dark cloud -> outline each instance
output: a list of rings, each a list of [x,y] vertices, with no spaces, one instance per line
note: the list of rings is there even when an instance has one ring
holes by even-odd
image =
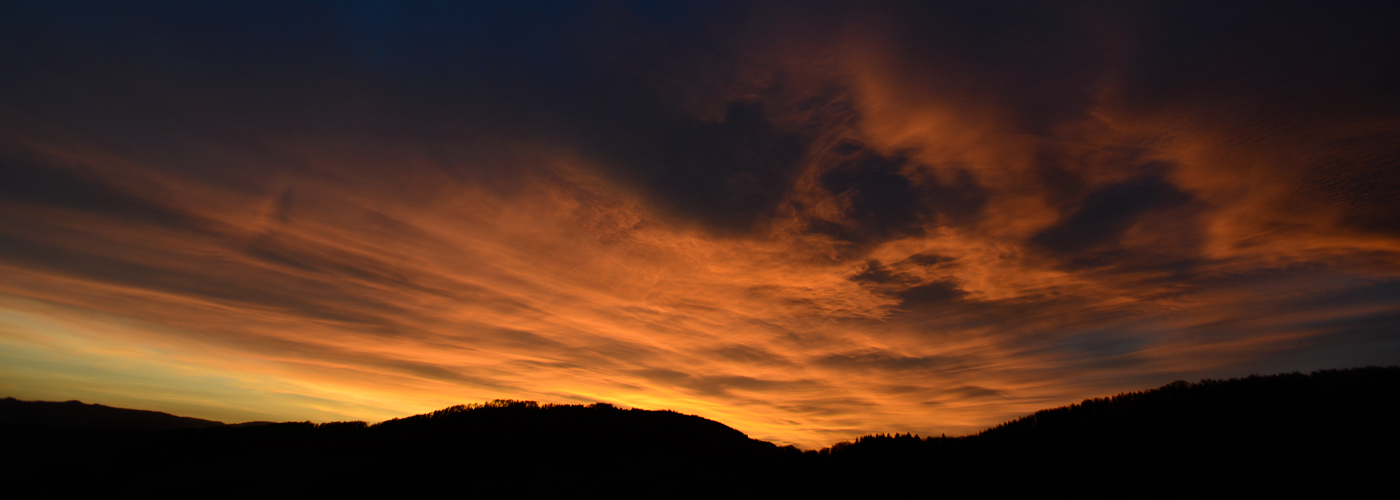
[[[733,103],[718,123],[683,116],[667,119],[656,117],[603,114],[589,127],[599,127],[600,141],[592,145],[599,158],[626,178],[639,183],[654,197],[657,203],[686,217],[701,220],[709,227],[729,232],[748,232],[758,220],[770,215],[786,195],[805,151],[803,139],[777,128],[765,117],[761,105]]]
[[[973,399],[982,398],[997,398],[1006,397],[1005,392],[1000,390],[990,388],[968,385],[949,390],[964,397]]]
[[[158,202],[126,191],[110,182],[60,168],[12,159],[0,159],[0,199],[51,208],[79,211],[112,219],[152,224],[194,233],[208,233],[220,224],[168,203]]]
[[[922,266],[935,266],[956,260],[951,257],[930,253],[919,253],[910,256],[901,262],[907,262]]]
[[[835,153],[840,156],[821,177],[821,187],[849,203],[845,215],[852,228],[839,236],[861,242],[921,233],[920,220],[924,212],[919,195],[912,183],[902,172],[908,160],[900,157],[888,157],[853,144],[836,147]]]
[[[906,274],[891,270],[876,260],[871,260],[866,263],[865,269],[850,278],[853,281],[864,284],[877,285],[892,285],[909,284],[917,281],[917,278]]]
[[[897,296],[901,299],[900,307],[906,309],[917,309],[947,307],[952,303],[960,300],[967,294],[955,283],[944,281],[937,281],[911,287],[898,292]]]
[[[971,226],[979,222],[982,211],[987,203],[990,193],[976,181],[966,169],[957,169],[952,183],[940,182],[936,176],[932,175],[930,169],[925,168],[916,170],[913,175],[918,181],[921,200],[925,207],[925,213],[931,214],[931,219],[939,225],[952,226]]]
[[[828,152],[822,162],[819,183],[824,190],[841,201],[844,208],[841,219],[834,221],[818,219],[809,221],[808,230],[827,235],[842,241],[866,246],[892,239],[924,235],[926,227],[942,225],[975,225],[989,195],[966,170],[958,169],[951,183],[941,182],[928,166],[916,164],[904,155],[885,155],[859,144],[846,142]]]
[[[1400,281],[1392,279],[1384,280],[1343,280],[1337,288],[1297,298],[1287,306],[1291,309],[1296,308],[1339,308],[1348,306],[1379,305],[1391,304],[1400,301]]]
[[[636,13],[600,4],[561,2],[549,5],[361,4],[339,8],[312,2],[258,2],[170,6],[137,4],[91,11],[80,3],[61,3],[23,13],[27,23],[10,32],[11,46],[25,47],[4,61],[29,99],[45,95],[42,106],[11,99],[8,105],[51,117],[56,107],[99,126],[97,133],[130,148],[153,149],[149,135],[115,129],[136,124],[173,138],[194,128],[245,149],[260,149],[284,137],[335,144],[353,151],[368,142],[398,145],[435,157],[452,176],[473,181],[509,182],[501,147],[581,152],[615,179],[641,190],[655,206],[719,232],[744,233],[773,212],[789,190],[811,136],[775,123],[768,101],[725,95],[728,65],[730,37],[657,12],[686,12],[705,18],[704,3]],[[218,166],[190,161],[189,141],[171,140],[173,149],[161,153],[175,168],[233,182]],[[391,174],[389,165],[340,165],[374,175]],[[698,80],[715,80],[720,90],[692,89]],[[134,68],[97,61],[130,61]],[[92,103],[87,109],[74,109],[73,102]]]
[[[1083,255],[1103,245],[1117,242],[1120,236],[1144,215],[1150,212],[1170,209],[1190,201],[1191,197],[1163,179],[1155,177],[1142,178],[1101,188],[1087,194],[1078,208],[1066,216],[1058,223],[1034,236],[1031,242],[1054,252],[1071,255]]]

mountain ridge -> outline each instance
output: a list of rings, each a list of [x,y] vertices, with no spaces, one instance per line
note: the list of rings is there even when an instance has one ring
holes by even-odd
[[[159,411],[119,408],[98,404],[89,404],[74,400],[60,402],[38,401],[22,401],[12,397],[0,399],[0,425],[37,425],[60,428],[87,428],[118,427],[168,430],[220,426],[227,425],[222,422],[191,417],[178,416]]]
[[[758,494],[811,493],[921,493],[922,478],[958,478],[939,485],[944,492],[1023,494],[1070,488],[1098,497],[1131,490],[1137,496],[1186,496],[1217,492],[1256,493],[1345,480],[1349,485],[1373,484],[1395,460],[1364,460],[1367,451],[1394,450],[1400,439],[1400,367],[1373,367],[1170,384],[1036,412],[965,437],[873,434],[818,450],[801,450],[754,439],[720,422],[667,410],[621,409],[608,404],[560,405],[508,400],[466,405],[380,422],[277,423],[253,426],[215,425],[178,429],[16,426],[0,415],[0,429],[22,459],[5,467],[11,477],[52,477],[54,470],[77,471],[100,482],[149,488],[198,487],[240,477],[243,484],[311,491],[348,485],[388,487],[410,477],[425,485],[465,478],[508,492],[513,484],[559,492],[584,487],[674,488],[681,483],[708,493],[740,490]]]

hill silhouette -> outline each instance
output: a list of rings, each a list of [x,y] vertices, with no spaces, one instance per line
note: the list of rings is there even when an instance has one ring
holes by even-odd
[[[719,422],[675,412],[617,408],[607,404],[577,405],[541,405],[531,401],[496,400],[488,403],[457,406],[429,413],[372,424],[361,422],[290,422],[251,426],[225,425],[173,430],[118,428],[82,428],[0,425],[8,441],[20,444],[10,456],[30,456],[4,467],[16,477],[56,479],[55,475],[77,475],[90,483],[148,490],[180,490],[216,484],[241,489],[276,488],[291,491],[322,492],[370,488],[427,491],[444,483],[471,483],[474,490],[512,491],[518,488],[566,490],[587,487],[661,488],[703,476],[703,489],[763,483],[768,474],[793,464],[799,450],[753,439]],[[70,450],[62,456],[53,456],[52,449]]]
[[[1400,439],[1400,367],[1326,371],[1170,385],[1038,412],[967,437],[872,435],[821,450],[803,451],[753,439],[720,423],[674,412],[616,408],[609,405],[543,405],[527,401],[498,400],[382,422],[284,423],[236,427],[192,418],[173,428],[167,416],[131,420],[131,427],[72,425],[83,407],[136,412],[80,403],[41,403],[6,400],[0,406],[0,437],[10,444],[2,474],[5,479],[151,491],[220,493],[273,491],[310,493],[435,492],[445,488],[482,493],[605,492],[654,496],[864,495],[893,494],[913,496],[1034,494],[1155,497],[1246,495],[1297,491],[1301,488],[1354,491],[1366,486],[1386,486]],[[32,421],[47,411],[52,425]]]
[[[0,425],[17,426],[30,425],[54,428],[122,428],[167,430],[199,428],[225,425],[220,422],[188,417],[181,417],[162,412],[117,408],[96,404],[85,404],[79,401],[55,402],[25,402],[11,397],[0,400]]]
[[[1172,497],[1237,495],[1256,496],[1269,492],[1291,492],[1303,487],[1336,491],[1358,491],[1364,485],[1381,484],[1398,463],[1394,454],[1400,439],[1400,367],[1324,371],[1188,383],[1181,380],[1157,389],[1087,400],[1079,404],[1044,410],[966,437],[921,437],[906,435],[873,435],[819,451],[832,458],[829,467],[859,474],[914,474],[932,469],[959,477],[983,491],[1026,494],[1047,491],[1076,491],[1079,495]]]

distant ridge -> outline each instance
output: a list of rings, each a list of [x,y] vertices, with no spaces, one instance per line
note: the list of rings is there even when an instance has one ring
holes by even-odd
[[[1038,412],[967,437],[872,435],[820,450],[804,451],[752,439],[718,422],[674,412],[616,408],[608,404],[556,405],[506,400],[459,406],[371,425],[364,422],[296,423],[232,426],[194,419],[211,425],[168,429],[34,424],[32,411],[24,422],[9,411],[32,404],[8,399],[0,407],[0,436],[9,447],[0,464],[0,478],[53,481],[186,494],[214,486],[245,494],[271,490],[309,494],[383,492],[428,494],[443,488],[468,488],[474,493],[560,493],[590,490],[637,496],[872,496],[973,496],[1182,497],[1259,496],[1321,489],[1331,494],[1354,494],[1368,488],[1389,488],[1400,432],[1400,367],[1324,371],[1175,384]],[[43,404],[131,413],[165,422],[181,417],[70,402]],[[55,419],[76,418],[60,411]]]
[[[84,428],[123,428],[164,430],[187,429],[222,426],[222,422],[173,415],[163,412],[117,408],[96,404],[86,404],[76,400],[63,402],[22,401],[10,397],[0,400],[0,425],[33,425],[61,429]]]

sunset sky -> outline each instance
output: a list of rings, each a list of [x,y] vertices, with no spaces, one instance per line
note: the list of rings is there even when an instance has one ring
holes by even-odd
[[[499,398],[667,409],[717,420],[757,438],[811,449],[869,433],[965,434],[1047,407],[1184,380],[1400,363],[1400,10],[1383,2],[928,2],[68,2],[44,0],[0,2],[0,397],[91,402],[219,420],[380,420]]]

